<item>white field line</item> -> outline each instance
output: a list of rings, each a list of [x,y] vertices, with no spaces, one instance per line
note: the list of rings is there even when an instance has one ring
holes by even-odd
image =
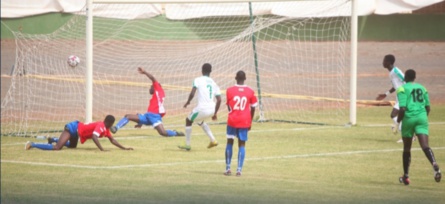
[[[190,165],[212,163],[224,163],[226,160],[207,160],[184,162],[176,162],[158,163],[148,164],[130,165],[108,166],[98,166],[84,165],[62,164],[49,163],[37,162],[32,162],[9,160],[1,160],[1,163],[9,163],[29,165],[47,166],[58,167],[65,167],[85,169],[122,169],[141,168],[145,168],[165,166],[177,166]],[[400,148],[396,149],[390,149],[372,150],[350,151],[342,152],[320,153],[311,154],[289,155],[266,157],[250,158],[246,158],[246,161],[260,161],[269,160],[286,159],[305,158],[322,157],[341,156],[345,156],[361,154],[383,153],[390,152],[400,152],[403,150]],[[445,147],[432,147],[432,149],[436,151],[445,149]],[[421,151],[421,148],[413,148],[412,151]]]
[[[21,143],[13,143],[5,144],[1,144],[1,146],[13,146],[20,145],[24,146],[26,144],[23,142]]]
[[[381,127],[390,126],[394,124],[368,124],[366,125],[358,125],[361,127]],[[429,122],[429,125],[444,125],[445,123],[445,122]]]

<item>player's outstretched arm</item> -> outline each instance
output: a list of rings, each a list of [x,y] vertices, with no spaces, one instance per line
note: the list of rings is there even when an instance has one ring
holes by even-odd
[[[141,67],[138,67],[138,72],[141,74],[143,74],[147,76],[152,82],[156,81],[155,77],[151,74],[146,71]]]
[[[102,147],[99,141],[97,136],[93,134],[92,139],[96,145],[101,151],[105,151]]]
[[[117,147],[121,148],[119,149],[128,150],[133,150],[133,148],[129,147],[127,148],[123,146],[119,143],[111,136],[110,135],[109,139],[111,143]]]
[[[382,99],[386,98],[386,96],[394,92],[396,90],[392,87],[391,89],[383,94],[379,94],[376,99],[377,100],[384,100]]]
[[[197,89],[196,87],[193,87],[190,93],[187,101],[184,105],[183,107],[186,108],[190,103],[192,99],[193,99]]]
[[[378,97],[377,95],[376,100],[384,100],[382,99],[386,98],[387,95],[385,94],[378,94]]]

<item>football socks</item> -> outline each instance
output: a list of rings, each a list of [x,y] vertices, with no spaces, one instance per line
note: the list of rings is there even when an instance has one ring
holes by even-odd
[[[423,151],[424,152],[426,157],[427,157],[431,164],[433,164],[437,161],[435,161],[435,157],[432,150],[430,149],[432,148],[427,147],[429,148],[424,148]]]
[[[403,165],[404,175],[407,176],[408,176],[410,163],[411,159],[411,153],[409,152],[403,152]]]
[[[232,156],[233,145],[231,144],[227,144],[225,152],[226,166],[226,170],[229,170],[230,168]]]
[[[166,130],[168,136],[171,137],[176,136],[177,133],[174,131],[170,130]]]
[[[45,143],[31,143],[31,145],[32,147],[44,150],[53,150],[53,145]]]
[[[126,117],[124,117],[117,123],[116,128],[119,129],[126,125],[129,121],[130,120]]]
[[[209,138],[211,142],[215,141],[215,139],[212,133],[212,132],[209,127],[204,121],[201,125],[200,125],[203,130]]]
[[[245,148],[246,147],[243,146],[239,147],[238,160],[238,165],[237,172],[241,172],[242,169],[245,156]]]
[[[186,145],[190,146],[191,142],[191,136],[192,128],[191,126],[187,126],[185,127],[186,141]]]

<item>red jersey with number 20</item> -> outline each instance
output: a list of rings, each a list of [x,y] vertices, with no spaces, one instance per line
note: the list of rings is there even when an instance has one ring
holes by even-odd
[[[77,132],[78,130],[78,135],[82,144],[88,139],[91,139],[93,135],[93,134],[100,138],[105,136],[106,137],[110,137],[111,135],[110,131],[106,128],[104,122],[102,121],[98,121],[100,122],[86,123],[86,124],[79,122]]]
[[[164,106],[163,106],[165,95],[164,91],[159,83],[160,82],[154,81],[152,85],[154,89],[154,92],[151,99],[150,100],[149,105],[147,109],[147,112],[158,114],[159,114],[162,116],[164,116],[166,112]]]
[[[249,87],[245,85],[234,85],[236,86],[229,87],[226,92],[227,106],[228,104],[229,110],[228,121],[228,125],[235,128],[250,128],[252,120],[250,111],[252,107],[257,107],[257,99],[253,90]]]

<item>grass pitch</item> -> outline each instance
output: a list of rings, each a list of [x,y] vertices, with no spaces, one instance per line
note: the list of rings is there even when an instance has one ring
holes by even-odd
[[[397,144],[398,136],[393,135],[390,129],[391,120],[389,119],[390,107],[359,108],[358,125],[353,127],[303,125],[279,123],[254,123],[246,148],[246,157],[242,177],[224,176],[225,125],[210,125],[220,145],[212,149],[207,149],[208,139],[197,125],[193,126],[192,151],[178,150],[177,145],[184,143],[185,137],[167,138],[159,136],[151,129],[121,131],[114,136],[121,144],[135,148],[135,151],[124,151],[115,147],[106,139],[100,139],[101,144],[109,151],[100,152],[91,140],[75,149],[64,149],[58,152],[44,151],[36,149],[25,151],[24,144],[30,138],[10,137],[1,137],[1,203],[8,203],[405,203],[442,203],[445,199],[445,180],[440,183],[434,181],[432,168],[417,142],[413,145],[410,173],[411,184],[407,187],[399,183],[397,178],[403,173],[402,164],[402,144]],[[430,143],[443,173],[445,169],[445,106],[434,107],[430,116]],[[232,162],[232,170],[236,169],[237,151],[236,142]],[[46,142],[42,140],[30,139],[35,142]]]

